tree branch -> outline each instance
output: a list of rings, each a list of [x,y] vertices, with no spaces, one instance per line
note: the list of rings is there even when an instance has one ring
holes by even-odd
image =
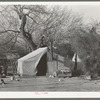
[[[1,35],[3,33],[9,32],[20,33],[20,31],[10,30],[6,30],[4,31],[0,31]]]
[[[33,18],[27,14],[27,16],[31,19],[37,24],[39,25],[39,23],[35,20],[33,19],[35,18]]]

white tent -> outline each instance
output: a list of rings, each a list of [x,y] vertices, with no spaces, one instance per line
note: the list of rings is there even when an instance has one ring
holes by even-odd
[[[81,60],[78,55],[77,53],[77,62],[81,62]],[[72,59],[73,62],[75,62],[76,53],[75,53]]]
[[[43,56],[44,56],[44,54],[46,59],[46,55],[45,55],[47,52],[47,47],[43,47],[45,48],[40,48],[34,51],[23,57],[19,59],[18,60],[18,64],[17,73],[21,75],[21,76],[26,75],[34,76],[35,75],[39,72],[36,71],[41,71],[40,73],[44,74],[42,72],[43,70],[45,75],[47,69],[43,69],[47,67],[46,65],[47,61],[47,59],[43,60],[45,59],[42,60]],[[38,69],[40,70],[37,70],[38,65],[41,65],[39,67],[42,67]],[[45,65],[42,64],[46,63],[45,64]]]

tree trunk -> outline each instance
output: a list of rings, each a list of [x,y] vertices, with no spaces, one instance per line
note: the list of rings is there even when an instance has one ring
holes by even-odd
[[[24,13],[21,18],[22,22],[21,23],[20,31],[23,35],[26,40],[30,46],[32,51],[36,49],[37,46],[35,44],[32,39],[32,38],[31,34],[25,31],[25,27],[27,19],[26,15]]]

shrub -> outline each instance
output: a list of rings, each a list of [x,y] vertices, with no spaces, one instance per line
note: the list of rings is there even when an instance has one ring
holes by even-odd
[[[91,78],[93,78],[91,79],[98,78],[99,75],[100,77],[100,62],[98,58],[94,56],[87,56],[87,59],[86,57],[84,61],[86,70],[87,71],[90,76],[91,74]]]

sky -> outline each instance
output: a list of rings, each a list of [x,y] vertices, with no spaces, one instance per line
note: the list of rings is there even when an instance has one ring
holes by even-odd
[[[78,12],[80,14],[84,16],[84,19],[86,23],[91,22],[93,20],[95,20],[100,21],[100,5],[73,5],[71,6],[70,4],[69,8],[71,8],[74,12]]]
[[[84,18],[85,23],[88,23],[92,21],[93,20],[95,20],[100,21],[100,2],[80,2],[82,3],[78,2],[59,2],[61,3],[57,2],[37,2],[33,3],[34,4],[38,4],[43,5],[41,4],[45,5],[49,5],[47,4],[52,5],[64,5],[71,9],[75,12],[77,12],[85,17]],[[10,4],[8,5],[15,4],[24,4],[25,3],[25,5],[27,4],[31,5],[30,4],[32,5],[33,4],[30,2],[27,3],[23,2],[17,3],[19,2],[14,3],[8,2],[6,3],[5,4],[5,5]],[[0,5],[3,4],[4,6],[4,3],[0,3]]]

